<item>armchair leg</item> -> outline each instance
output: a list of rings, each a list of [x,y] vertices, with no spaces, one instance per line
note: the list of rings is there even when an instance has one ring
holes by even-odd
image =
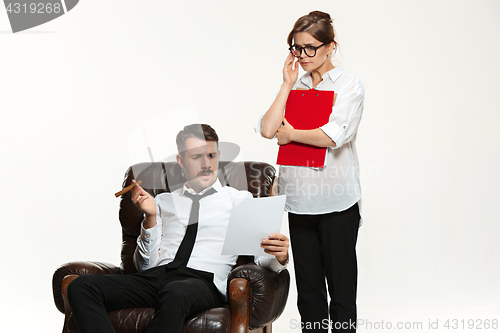
[[[69,275],[65,276],[62,282],[61,290],[63,298],[65,311],[65,317],[63,329],[62,333],[67,333],[68,331],[68,322],[72,311],[71,310],[68,299],[67,292],[68,285],[75,279],[80,275],[76,275],[72,274],[73,275]]]
[[[249,313],[250,283],[246,279],[240,278],[232,279],[229,286],[229,300],[231,312],[231,333],[248,333],[249,329]]]

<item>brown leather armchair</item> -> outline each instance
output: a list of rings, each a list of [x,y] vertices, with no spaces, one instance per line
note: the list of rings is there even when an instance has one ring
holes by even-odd
[[[271,332],[271,323],[279,317],[284,309],[288,295],[290,279],[288,271],[284,270],[278,274],[254,264],[252,256],[240,256],[236,266],[228,277],[228,304],[224,307],[209,309],[187,320],[182,332],[267,332]],[[55,304],[59,311],[65,314],[63,332],[79,332],[71,316],[71,311],[67,299],[67,287],[71,281],[83,274],[128,274],[137,272],[133,262],[133,255],[140,230],[140,224],[143,218],[142,214],[133,204],[130,199],[132,193],[128,192],[121,197],[119,217],[122,227],[121,267],[117,267],[110,264],[94,262],[73,262],[62,265],[53,275],[53,292]],[[254,197],[269,197],[276,170],[269,164],[257,162],[220,162],[219,180],[221,184],[250,191]],[[130,185],[133,178],[143,180],[142,187],[152,195],[173,191],[182,186],[185,180],[183,170],[175,163],[156,162],[136,164],[126,171],[123,187]],[[154,314],[154,308],[133,308],[114,311],[108,313],[117,333],[139,333],[145,331]]]

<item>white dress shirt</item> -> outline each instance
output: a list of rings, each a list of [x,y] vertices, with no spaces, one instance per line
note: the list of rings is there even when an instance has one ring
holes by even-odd
[[[229,221],[230,213],[236,199],[252,198],[252,193],[245,191],[240,191],[227,186],[222,186],[218,180],[211,186],[218,192],[200,200],[199,221],[195,245],[186,267],[194,269],[214,273],[214,283],[222,294],[226,296],[227,277],[236,261],[238,256],[234,255],[222,255],[222,249]],[[192,204],[192,200],[184,195],[185,190],[195,195],[193,190],[185,186],[171,193],[163,193],[155,197],[157,211],[156,226],[146,230],[141,225],[141,233],[137,240],[137,246],[134,256],[134,262],[137,269],[141,271],[154,267],[167,264],[173,261],[187,229]],[[278,272],[285,268],[275,257],[256,257],[255,262],[259,265]],[[199,193],[203,195],[210,187]]]
[[[287,166],[280,166],[279,177],[279,193],[287,196],[285,207],[285,211],[300,214],[322,214],[343,211],[349,208],[361,200],[361,190],[359,178],[359,164],[355,142],[358,127],[362,116],[364,101],[364,88],[359,79],[344,72],[342,67],[338,66],[324,74],[320,83],[313,89],[322,90],[333,91],[338,95],[328,123],[319,128],[336,143],[336,147],[327,147],[326,166],[322,168]],[[299,78],[292,89],[309,89],[313,88],[311,74],[308,72]],[[255,131],[260,132],[262,116]]]

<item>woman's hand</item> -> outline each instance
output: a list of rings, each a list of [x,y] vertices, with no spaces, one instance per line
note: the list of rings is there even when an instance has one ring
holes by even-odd
[[[283,117],[283,126],[279,128],[276,135],[278,141],[278,145],[285,145],[292,141],[294,141],[292,137],[295,130],[294,129],[288,122],[285,117],[284,119]]]
[[[289,53],[287,58],[286,59],[283,70],[283,83],[291,88],[295,83],[297,81],[298,75],[298,70],[299,64],[297,59],[290,53]]]

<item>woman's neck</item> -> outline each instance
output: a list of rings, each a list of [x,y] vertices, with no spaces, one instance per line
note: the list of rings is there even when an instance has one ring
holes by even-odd
[[[313,87],[314,89],[322,80],[322,78],[325,73],[336,67],[332,63],[328,58],[321,66],[316,69],[311,71],[311,75]]]

